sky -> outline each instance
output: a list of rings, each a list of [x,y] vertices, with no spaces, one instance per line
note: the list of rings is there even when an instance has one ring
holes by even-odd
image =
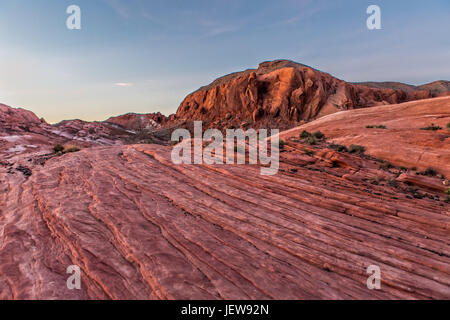
[[[402,0],[367,1],[363,0],[176,0],[0,0],[0,103],[28,109],[52,123],[65,119],[104,120],[111,116],[132,112],[142,113],[161,112],[167,115],[174,113],[186,95],[228,73],[257,67],[263,61],[285,59],[296,61],[326,72],[346,81],[399,81],[411,84],[421,84],[437,80],[450,80],[450,0],[432,0],[428,1]],[[378,5],[381,10],[381,30],[369,30],[365,24],[369,15],[365,12],[369,5]],[[81,10],[81,30],[70,30],[66,27],[67,9],[71,5],[78,5]]]

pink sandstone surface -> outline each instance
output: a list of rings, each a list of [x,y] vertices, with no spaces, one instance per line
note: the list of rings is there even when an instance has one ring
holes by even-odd
[[[416,167],[419,171],[431,167],[450,178],[450,131],[447,127],[447,123],[450,123],[450,97],[442,97],[406,103],[340,112],[319,119],[288,131],[282,132],[281,137],[297,136],[304,130],[312,132],[319,130],[325,134],[331,141],[348,146],[352,144],[365,146],[368,154],[388,161],[395,165],[409,168]],[[442,129],[434,131],[422,129],[433,125]],[[377,128],[365,128],[369,126],[377,126],[382,124],[387,129]]]
[[[450,295],[450,205],[445,202],[443,192],[418,188],[422,198],[411,197],[401,182],[396,188],[387,184],[387,179],[399,176],[397,171],[379,171],[378,163],[360,156],[336,152],[325,146],[314,146],[315,155],[304,154],[309,147],[291,138],[282,153],[280,171],[276,176],[262,177],[256,165],[174,165],[170,158],[171,147],[144,145],[96,147],[50,159],[44,165],[29,165],[33,175],[29,177],[0,165],[0,299],[448,299]],[[82,271],[82,290],[67,290],[66,267],[77,264]],[[369,290],[366,286],[368,265],[379,265],[382,273],[382,290]],[[369,181],[375,177],[383,182],[375,185]]]

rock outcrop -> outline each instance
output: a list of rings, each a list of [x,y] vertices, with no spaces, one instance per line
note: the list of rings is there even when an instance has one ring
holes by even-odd
[[[205,122],[228,127],[233,126],[238,127],[242,122],[253,123],[259,126],[275,125],[281,129],[297,126],[301,120],[309,120],[340,111],[380,105],[392,104],[432,97],[436,95],[436,86],[429,88],[413,88],[409,86],[394,89],[380,86],[378,89],[368,85],[356,84],[351,84],[333,77],[330,75],[301,64],[285,60],[261,63],[258,69],[235,73],[218,79],[209,85],[187,96],[180,106],[176,114],[178,120],[201,120]]]
[[[375,157],[389,161],[393,164],[423,171],[430,167],[450,179],[450,130],[446,127],[450,120],[450,97],[440,97],[436,98],[393,105],[339,112],[319,119],[299,127],[280,133],[283,138],[298,136],[304,130],[312,132],[320,130],[333,142],[348,146],[353,145],[362,145],[367,149],[367,153]],[[423,130],[434,125],[436,130]]]
[[[48,154],[56,144],[67,144],[82,147],[87,147],[103,145],[112,145],[125,143],[130,139],[134,139],[141,138],[134,132],[114,123],[114,119],[110,122],[90,122],[79,120],[66,120],[56,124],[51,125],[44,120],[39,118],[32,112],[22,109],[14,108],[4,105],[0,105],[0,159],[22,157],[26,154],[32,156]],[[162,123],[166,122],[166,118],[161,115],[155,114],[147,118],[151,120],[154,116],[156,122],[160,118]],[[153,139],[157,142],[166,143],[163,140]],[[160,123],[156,123],[155,127],[160,127]]]
[[[410,85],[402,83],[396,82],[371,82],[353,83],[359,85],[364,85],[370,87],[381,89],[392,89],[399,90],[407,92],[422,91],[426,91],[430,92],[431,96],[435,97],[448,95],[450,92],[450,81],[440,80],[418,86]]]
[[[110,124],[114,124],[119,126],[124,129],[134,131],[136,132],[144,130],[153,130],[161,128],[165,124],[168,122],[168,118],[162,114],[158,112],[159,113],[143,114],[130,113],[116,117],[112,117],[105,121],[106,123]]]

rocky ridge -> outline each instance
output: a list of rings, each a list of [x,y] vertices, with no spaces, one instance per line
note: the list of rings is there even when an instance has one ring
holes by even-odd
[[[442,93],[444,89],[436,85],[413,88],[407,85],[399,86],[378,85],[377,88],[373,83],[359,84],[351,84],[305,65],[286,60],[278,60],[261,63],[258,68],[235,73],[223,77],[187,96],[180,106],[175,117],[180,120],[202,120],[209,126],[236,127],[250,125],[261,127],[271,126],[285,129],[299,125],[303,121],[307,121],[340,111],[382,105],[392,104],[421,99],[430,98]]]

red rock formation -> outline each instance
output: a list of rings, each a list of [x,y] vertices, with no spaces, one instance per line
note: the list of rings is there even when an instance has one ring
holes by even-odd
[[[41,121],[33,112],[26,110],[17,108],[12,108],[3,104],[0,104],[0,122],[2,126],[0,128],[4,129],[8,124],[25,124],[32,125],[32,124],[36,125],[41,123]]]
[[[108,145],[121,144],[128,139],[136,137],[134,133],[112,123],[104,122],[88,122],[80,120],[71,120],[63,121],[57,124],[51,125],[40,119],[33,113],[27,110],[14,108],[4,105],[0,105],[0,158],[20,157],[26,154],[35,156],[49,153],[56,144],[68,144],[83,147],[88,147],[102,145]]]
[[[117,125],[127,130],[137,131],[146,130],[152,130],[161,128],[168,120],[168,118],[162,114],[158,112],[159,113],[146,114],[142,114],[130,113],[116,117],[112,117],[105,121],[106,123],[113,124]]]
[[[258,70],[250,70],[232,74],[218,79],[211,84],[187,96],[180,106],[176,114],[178,119],[186,120],[202,120],[206,122],[216,122],[226,126],[239,126],[243,121],[260,123],[261,125],[276,124],[281,128],[291,127],[297,125],[299,121],[313,119],[339,111],[386,104],[391,104],[420,99],[429,98],[433,95],[430,90],[412,89],[405,90],[406,84],[402,89],[380,88],[375,88],[359,84],[351,84],[304,65],[289,61],[279,60],[260,64]]]
[[[382,106],[364,109],[345,111],[326,116],[322,118],[294,129],[283,132],[281,136],[285,138],[299,135],[304,130],[312,132],[319,130],[323,132],[331,141],[348,146],[352,144],[366,146],[367,153],[378,158],[385,159],[396,165],[410,168],[415,167],[420,170],[424,170],[431,166],[450,179],[450,131],[445,127],[450,121],[450,97],[442,97],[394,105]],[[421,129],[429,126],[433,123],[443,129],[435,131]],[[378,126],[383,124],[387,129],[375,128],[365,128],[369,126]]]
[[[430,83],[418,86],[410,85],[402,83],[396,82],[369,82],[353,83],[359,85],[363,85],[374,88],[385,89],[392,89],[399,90],[407,92],[420,91],[427,91],[434,97],[444,95],[450,92],[450,81],[441,80],[435,81]]]
[[[397,173],[381,173],[376,162],[354,155],[339,153],[322,146],[314,146],[315,156],[305,154],[307,146],[289,139],[281,158],[281,170],[277,176],[261,176],[258,166],[240,165],[213,166],[203,165],[174,165],[170,159],[170,148],[152,145],[120,146],[93,148],[51,159],[42,166],[30,165],[32,176],[24,176],[21,171],[0,168],[0,299],[393,299],[447,299],[450,295],[450,206],[443,201],[443,194],[412,198],[403,186],[392,187],[382,178],[375,186],[370,180],[382,175],[395,177]],[[77,264],[82,270],[82,290],[68,290],[66,268]],[[381,268],[381,290],[368,290],[366,268],[374,264]]]
[[[425,167],[432,166],[448,176],[450,160],[449,131],[425,131],[419,129],[433,123],[444,128],[450,120],[450,97],[336,113],[281,134],[286,143],[281,154],[279,174],[272,176],[261,176],[257,165],[174,165],[170,157],[171,148],[157,145],[119,145],[116,138],[127,131],[107,123],[91,123],[74,120],[51,126],[26,111],[0,106],[0,283],[0,299],[448,299],[450,295],[450,209],[445,192],[449,182],[441,176],[425,177],[397,167],[381,169],[382,162],[367,156],[334,151],[328,142],[365,145],[369,153],[398,165]],[[350,85],[307,67],[280,62],[260,66],[260,73],[251,70],[219,80],[210,88],[204,88],[206,106],[217,98],[225,108],[230,101],[240,101],[251,121],[262,122],[268,119],[285,119],[293,124],[299,119],[336,111],[336,104],[345,109],[357,108],[362,104],[416,98],[423,94]],[[87,142],[91,147],[75,153],[42,158],[42,153],[57,142]],[[310,147],[297,136],[304,129],[311,131],[322,130],[329,140]],[[72,265],[81,267],[81,290],[68,290],[66,268]],[[369,290],[366,284],[370,264],[381,268],[381,290]],[[115,124],[126,127],[137,122],[134,116],[124,116]],[[223,109],[210,107],[213,121],[222,121]],[[225,116],[231,123],[237,119],[230,109]],[[366,125],[386,125],[386,129],[368,129]],[[303,83],[294,90],[292,83]]]

